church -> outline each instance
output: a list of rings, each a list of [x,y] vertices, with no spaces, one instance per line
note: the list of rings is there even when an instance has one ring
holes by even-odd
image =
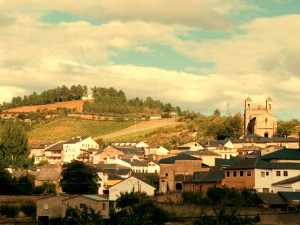
[[[272,114],[272,100],[271,98],[267,98],[265,103],[265,107],[259,105],[254,107],[252,104],[252,100],[249,97],[245,99],[244,122],[244,135],[253,134],[253,133],[263,137],[272,137],[276,134],[277,124],[277,117]]]

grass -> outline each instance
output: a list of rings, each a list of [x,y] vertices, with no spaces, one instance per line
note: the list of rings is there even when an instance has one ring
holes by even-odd
[[[76,136],[92,136],[90,137],[98,136],[106,134],[123,129],[130,126],[135,123],[131,121],[100,121],[86,120],[75,118],[59,118],[45,124],[40,124],[32,130],[28,132],[28,136],[30,141],[66,141]]]

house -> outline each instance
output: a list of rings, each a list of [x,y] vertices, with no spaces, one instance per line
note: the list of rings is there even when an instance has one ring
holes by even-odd
[[[35,186],[40,186],[44,184],[42,183],[48,183],[55,184],[57,193],[61,193],[61,188],[59,184],[60,183],[62,168],[60,165],[54,164],[50,164],[48,165],[42,166],[37,169],[37,174],[34,182]]]
[[[120,193],[131,192],[145,192],[147,195],[152,196],[153,196],[155,191],[155,187],[152,186],[141,180],[137,179],[137,178],[132,176],[124,180],[109,188],[109,200],[111,201],[115,201],[120,195]]]
[[[62,217],[64,217],[68,207],[71,207],[80,209],[86,206],[92,208],[96,213],[100,212],[101,216],[103,216],[104,219],[109,218],[109,200],[98,195],[92,194],[88,194],[90,195],[85,195],[73,196],[66,199],[62,200]]]
[[[147,172],[150,173],[159,173],[160,171],[160,166],[158,161],[153,160],[153,161],[148,162],[147,165],[148,167]]]
[[[150,154],[159,156],[168,155],[170,151],[162,146],[152,146],[147,149],[145,149],[145,155],[150,155]]]
[[[297,211],[299,210],[300,198],[300,192],[278,192],[279,195],[287,202],[288,206],[288,210],[291,209],[295,211],[295,210]]]
[[[96,167],[106,172],[111,175],[115,175],[120,176],[120,177],[125,179],[131,176],[132,172],[131,168],[117,164],[97,164]]]
[[[44,149],[44,154],[45,158],[49,163],[50,164],[61,164],[63,161],[63,145],[65,142],[60,141]],[[37,159],[38,156],[34,157]],[[37,163],[37,160],[36,161]]]
[[[184,154],[180,154],[175,156],[167,158],[161,159],[159,162],[160,166],[159,181],[160,192],[165,193],[169,191],[177,191],[175,190],[182,191],[182,182],[187,178],[193,176],[195,172],[200,172],[209,171],[210,169],[208,166],[202,163],[202,159],[188,155]]]
[[[142,141],[138,143],[134,146],[137,148],[144,148],[144,149],[149,147],[150,146],[146,143]]]
[[[287,203],[284,198],[281,197],[279,193],[258,193],[256,194],[260,201],[261,201],[261,205],[265,208],[278,208],[284,210],[286,210],[287,206]]]
[[[113,159],[108,159],[110,160],[105,163],[110,164],[119,164],[119,165],[131,168],[132,171],[136,173],[147,173],[148,171],[148,167],[147,163],[144,162],[138,159],[130,158],[111,158]]]
[[[103,150],[103,152],[99,153],[100,157],[99,160],[100,162],[104,162],[106,161],[108,157],[119,157],[123,155],[126,155],[121,151],[119,150],[114,147],[111,146]]]
[[[281,182],[291,178],[294,178],[299,175],[300,171],[300,163],[270,163],[257,158],[255,159],[245,159],[224,169],[225,171],[225,182],[226,186],[230,187],[241,188],[248,187],[255,188],[258,192],[262,192],[266,193],[273,192],[283,191],[287,190],[285,186]],[[299,188],[297,182],[294,186],[295,188]],[[295,183],[298,181],[292,180]]]
[[[289,192],[300,192],[300,175],[298,175],[293,177],[292,177],[272,184],[273,188],[275,192],[280,191],[284,191],[282,190]]]
[[[72,139],[63,143],[63,158],[64,162],[72,162],[70,161],[75,160],[79,159],[77,157],[81,154],[81,150],[96,149],[100,148],[99,147],[99,145],[90,137],[75,137],[77,138],[72,138]]]
[[[42,224],[59,224],[60,220],[54,221],[52,220],[59,219],[65,217],[67,208],[71,206],[72,207],[82,208],[85,206],[93,208],[95,212],[99,212],[105,218],[109,218],[109,203],[108,199],[101,197],[98,195],[79,195],[77,196],[52,196],[37,200],[36,204],[37,208],[36,219]]]
[[[194,157],[201,158],[203,163],[209,166],[214,167],[215,165],[215,159],[217,158],[221,158],[221,156],[211,151],[203,150],[199,150],[201,151],[185,151],[178,154],[185,154],[190,155]]]
[[[55,219],[61,218],[62,217],[63,209],[62,201],[68,198],[69,197],[63,196],[50,196],[52,197],[48,197],[41,199],[37,200],[36,205],[36,210],[37,208],[36,215],[36,219],[42,224],[49,224],[49,221]]]
[[[178,147],[178,151],[197,151],[202,150],[204,149],[201,144],[200,144],[197,142],[190,142],[183,145],[179,146]]]
[[[194,192],[200,192],[204,194],[202,195],[206,195],[206,193],[209,188],[218,187],[223,187],[225,183],[224,182],[225,174],[224,170],[213,170],[211,171],[199,173],[195,173],[193,177],[183,182],[183,191]]]
[[[260,157],[260,159],[271,162],[283,163],[282,162],[300,163],[300,149],[291,149],[285,148],[268,154],[266,154]]]
[[[113,174],[109,174],[107,180],[106,190],[104,190],[104,193],[107,194],[107,191],[110,187],[115,185],[125,179],[120,176]]]

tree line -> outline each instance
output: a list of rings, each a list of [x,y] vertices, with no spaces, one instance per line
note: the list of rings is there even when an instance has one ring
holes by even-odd
[[[164,103],[159,100],[155,100],[150,97],[148,97],[144,100],[137,97],[128,100],[124,91],[116,89],[112,87],[108,88],[94,86],[96,87],[91,88],[92,94],[94,101],[87,101],[84,105],[84,112],[89,113],[100,113],[123,114],[136,113],[159,114],[164,113],[166,117],[173,111],[180,115],[181,113],[180,106],[174,107],[169,103]],[[39,105],[51,104],[52,103],[69,101],[82,99],[82,97],[87,95],[88,91],[88,86],[79,84],[77,85],[73,85],[69,88],[64,85],[56,88],[44,91],[40,95],[34,92],[30,95],[21,97],[13,97],[10,104],[5,102],[0,106],[0,110],[24,106]]]
[[[20,97],[20,96],[12,98],[11,103],[8,103],[4,102],[1,107],[3,109],[13,108],[18,107],[24,106],[39,105],[51,104],[52,103],[69,101],[76,100],[80,100],[83,96],[87,94],[88,89],[86,85],[81,86],[83,85],[77,84],[79,85],[73,85],[69,88],[64,85],[60,87],[58,87],[41,92],[43,93],[38,94],[35,92],[27,96],[27,95]]]

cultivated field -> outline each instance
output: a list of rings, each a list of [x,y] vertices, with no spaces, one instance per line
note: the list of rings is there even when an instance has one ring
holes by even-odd
[[[35,129],[29,131],[28,136],[30,142],[55,141],[66,141],[76,136],[89,136],[93,137],[111,133],[116,131],[121,130],[134,124],[134,121],[124,121],[120,122],[116,121],[101,121],[87,120],[72,118],[59,118],[50,122],[38,125]]]

